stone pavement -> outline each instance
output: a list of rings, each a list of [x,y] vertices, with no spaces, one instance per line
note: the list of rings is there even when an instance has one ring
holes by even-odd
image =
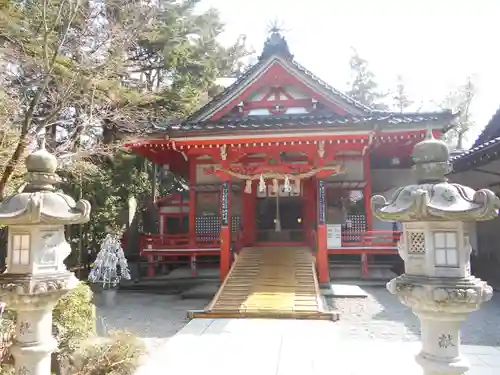
[[[399,375],[421,375],[423,371],[415,364],[414,356],[419,350],[419,342],[391,342],[380,340],[350,339],[341,334],[335,322],[321,321],[256,319],[193,319],[182,330],[149,356],[147,362],[137,371],[136,375],[162,374],[189,375],[230,375],[292,375],[296,374],[305,375],[364,375],[368,374]],[[466,375],[500,375],[500,347],[463,345],[463,351],[471,362],[472,368]]]

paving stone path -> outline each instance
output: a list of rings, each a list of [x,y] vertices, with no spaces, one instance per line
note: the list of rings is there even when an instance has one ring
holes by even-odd
[[[136,334],[144,339],[149,349],[153,350],[164,343],[189,322],[186,318],[186,310],[200,310],[208,304],[209,300],[184,300],[177,296],[122,292],[117,297],[117,303],[115,307],[98,308],[98,313],[104,326],[109,330],[118,329],[127,330]],[[419,327],[417,318],[393,296],[381,287],[362,287],[368,294],[368,298],[346,298],[330,300],[330,304],[341,312],[340,321],[336,322],[341,337],[352,339],[393,341],[419,341]],[[496,293],[492,300],[484,304],[480,310],[470,315],[462,330],[462,343],[472,345],[500,346],[500,293]]]
[[[339,324],[342,328],[343,334],[348,335],[352,338],[367,339],[376,339],[392,341],[418,341],[420,333],[418,319],[411,313],[410,309],[401,304],[396,297],[392,295],[383,287],[362,287],[368,294],[368,298],[346,298],[329,300],[330,305],[341,312]],[[462,344],[500,346],[500,293],[497,292],[490,301],[482,305],[481,309],[469,315],[468,320],[463,324],[462,335]]]

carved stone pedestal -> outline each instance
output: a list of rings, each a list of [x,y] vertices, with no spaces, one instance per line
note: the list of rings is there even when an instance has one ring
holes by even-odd
[[[416,359],[417,363],[423,367],[425,375],[462,375],[470,368],[469,362],[460,353],[460,324],[466,320],[468,314],[480,308],[480,304],[491,299],[493,293],[492,288],[483,281],[474,277],[454,279],[448,279],[403,275],[390,281],[387,285],[387,289],[392,293],[398,296],[402,303],[410,307],[415,315],[419,318],[421,326],[421,334],[422,348]]]
[[[0,291],[9,309],[16,311],[16,338],[10,350],[14,358],[16,375],[41,375],[50,374],[52,352],[57,348],[57,344],[52,335],[52,311],[60,297],[76,286],[77,280],[72,273],[66,271],[57,275],[49,274],[44,276],[4,274],[0,281]]]
[[[426,375],[435,374],[462,374],[471,368],[467,359],[460,354],[460,325],[468,316],[464,314],[426,312],[418,312],[417,315],[421,324],[421,333],[422,349],[416,358],[417,363],[422,366]]]
[[[29,305],[25,305],[26,311],[18,307],[17,312],[18,325],[16,331],[16,340],[10,349],[15,361],[16,374],[20,375],[37,374],[46,374],[51,365],[51,354],[57,347],[56,341],[52,336],[52,310],[53,306],[48,306],[39,309],[31,310]]]

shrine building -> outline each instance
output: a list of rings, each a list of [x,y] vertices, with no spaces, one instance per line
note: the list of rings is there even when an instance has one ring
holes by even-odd
[[[455,153],[450,160],[453,166],[453,171],[448,177],[453,182],[467,185],[477,190],[486,188],[492,190],[495,194],[500,195],[500,109],[498,109],[475,141],[470,149]],[[500,257],[497,250],[497,245],[500,239],[498,228],[500,223],[500,215],[492,220],[475,223],[471,223],[469,230],[469,239],[472,249],[472,265],[474,274],[486,280],[498,282],[498,268],[500,264]]]
[[[371,266],[397,257],[398,226],[375,220],[370,210],[370,197],[374,194],[391,195],[397,187],[408,184],[411,178],[411,153],[415,144],[423,140],[430,129],[437,138],[450,126],[454,118],[452,112],[414,113],[399,113],[378,111],[361,104],[327,84],[295,60],[283,36],[278,32],[272,32],[267,39],[257,63],[249,68],[232,84],[184,121],[143,137],[128,146],[162,168],[185,178],[188,183],[185,191],[165,197],[156,197],[159,215],[159,232],[154,234],[143,234],[139,253],[148,259],[150,277],[154,274],[155,262],[184,259],[194,270],[199,260],[210,256],[219,267],[221,280],[225,280],[238,253],[250,248],[258,258],[259,248],[285,255],[287,249],[301,249],[311,255],[318,284],[328,283],[344,267],[358,267],[360,276],[369,278]]]

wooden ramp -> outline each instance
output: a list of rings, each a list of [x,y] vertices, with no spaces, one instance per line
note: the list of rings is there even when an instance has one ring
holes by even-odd
[[[327,311],[323,303],[317,280],[313,256],[308,248],[300,247],[271,247],[267,248],[247,248],[243,249],[232,266],[228,276],[211,302],[204,311],[189,311],[189,318],[201,317],[208,318],[281,318],[318,319],[338,320],[338,313]]]

